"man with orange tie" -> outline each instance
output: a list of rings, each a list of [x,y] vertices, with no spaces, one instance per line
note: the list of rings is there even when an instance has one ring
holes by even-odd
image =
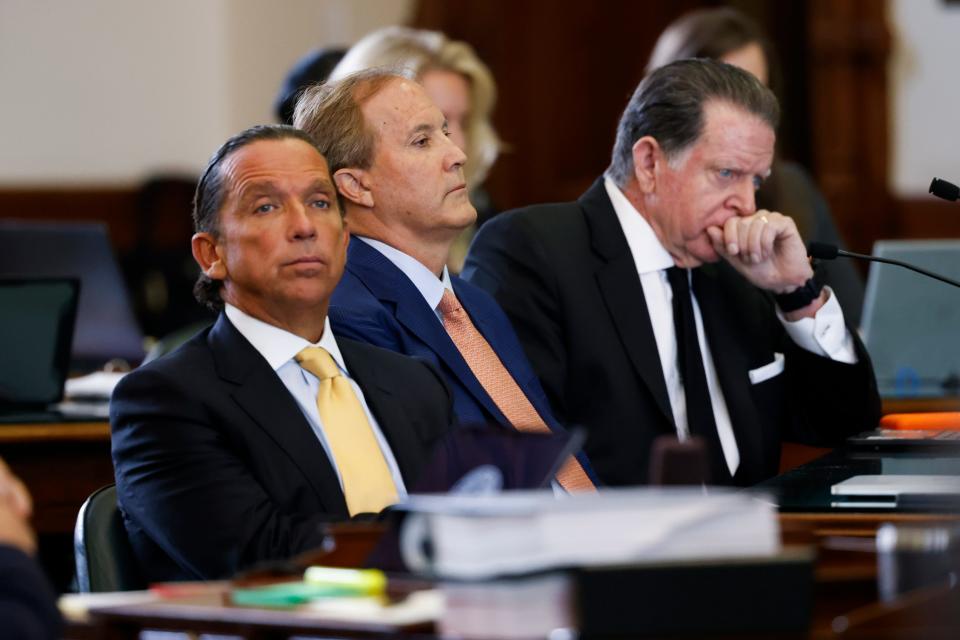
[[[498,424],[519,430],[547,433],[562,430],[506,316],[490,296],[447,272],[446,263],[451,244],[476,218],[476,210],[469,200],[463,172],[466,155],[449,138],[444,117],[417,82],[392,72],[376,69],[354,73],[337,82],[307,89],[296,106],[294,124],[315,136],[327,158],[343,202],[351,235],[345,274],[332,297],[329,317],[336,333],[429,361],[438,367],[453,392],[455,413],[461,425]],[[594,491],[596,483],[585,456],[572,457],[558,473],[557,482],[566,491]]]
[[[452,400],[437,372],[426,364],[378,348],[333,336],[326,316],[330,296],[342,273],[348,237],[327,163],[310,136],[291,127],[269,126],[250,128],[227,141],[211,159],[196,189],[192,250],[202,272],[195,291],[199,300],[221,312],[217,322],[174,352],[127,375],[116,388],[111,403],[112,444],[119,503],[132,545],[147,581],[221,578],[258,562],[286,558],[322,544],[321,523],[379,511],[401,499],[426,462],[431,448],[453,425]]]

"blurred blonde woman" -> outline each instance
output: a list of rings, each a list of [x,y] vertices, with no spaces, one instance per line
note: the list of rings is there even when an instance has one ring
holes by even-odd
[[[356,71],[372,67],[390,67],[407,70],[417,79],[447,120],[451,140],[466,152],[468,158],[464,170],[472,201],[478,212],[478,225],[494,214],[488,197],[480,187],[501,150],[501,143],[492,126],[491,117],[496,98],[496,86],[491,72],[467,43],[450,39],[440,32],[392,26],[370,33],[352,46],[330,75],[330,81],[336,81]],[[447,266],[453,271],[459,273],[474,227],[470,227],[452,247]]]

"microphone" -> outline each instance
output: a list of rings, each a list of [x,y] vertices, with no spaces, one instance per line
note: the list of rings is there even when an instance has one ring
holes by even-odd
[[[843,250],[832,244],[811,241],[808,245],[808,255],[812,258],[826,260],[832,260],[838,257],[846,257],[894,265],[902,267],[951,285],[960,288],[960,282],[899,260],[884,258],[851,252]],[[946,183],[950,188],[959,189],[954,185]]]
[[[960,187],[944,180],[934,177],[929,188],[929,192],[939,198],[950,201],[957,201],[960,197]]]

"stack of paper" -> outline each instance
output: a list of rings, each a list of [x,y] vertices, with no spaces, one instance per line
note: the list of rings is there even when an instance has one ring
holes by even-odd
[[[456,496],[412,496],[403,507],[411,512],[401,533],[401,552],[410,569],[447,577],[476,579],[569,567],[704,559],[769,557],[780,551],[779,523],[772,503],[741,492],[713,490],[707,496],[702,489],[608,489],[596,495],[581,494],[557,499],[549,492],[515,492],[496,495]]]

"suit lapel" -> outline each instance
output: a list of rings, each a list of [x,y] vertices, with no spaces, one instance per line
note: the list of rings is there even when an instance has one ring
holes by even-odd
[[[234,327],[222,313],[208,339],[220,378],[234,386],[230,394],[256,426],[266,432],[289,457],[308,481],[329,513],[348,515],[347,507],[339,486],[339,479],[324,450],[296,402],[276,373],[246,339]]]
[[[743,321],[735,316],[737,310],[727,301],[723,300],[723,288],[719,285],[720,267],[716,265],[705,265],[692,271],[692,286],[700,309],[707,341],[720,384],[728,409],[741,460],[738,476],[745,470],[746,461],[763,460],[760,418],[752,398],[748,374],[749,366],[746,353],[742,347],[751,336],[738,337]]]
[[[393,309],[397,321],[426,346],[449,368],[455,378],[502,424],[509,425],[506,419],[483,388],[439,321],[434,310],[429,308],[421,293],[405,274],[379,252],[362,241],[352,238],[350,242],[347,268],[388,308]]]
[[[639,277],[632,255],[601,178],[579,199],[590,231],[592,247],[601,260],[595,274],[600,292],[626,352],[635,369],[655,400],[657,406],[669,423],[673,425],[673,418],[652,326]]]
[[[338,343],[351,377],[355,379],[363,390],[366,402],[388,442],[405,481],[408,484],[422,464],[423,453],[422,446],[417,436],[418,430],[410,421],[410,417],[402,404],[393,392],[381,369],[351,340],[339,338]]]

